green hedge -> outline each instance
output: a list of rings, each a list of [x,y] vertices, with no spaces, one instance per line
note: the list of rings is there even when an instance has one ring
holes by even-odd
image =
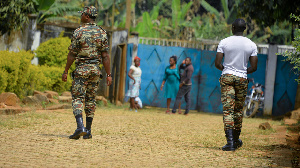
[[[32,52],[23,50],[19,52],[4,51],[0,51],[0,93],[5,92],[13,92],[21,98],[25,96],[33,94],[33,90],[38,90],[42,91],[47,90],[51,90],[59,92],[64,92],[62,91],[70,90],[72,80],[71,82],[70,76],[67,82],[62,82],[61,77],[62,73],[64,69],[64,66],[60,67],[50,67],[46,65],[38,66],[30,64],[32,59],[33,59],[34,55]]]
[[[25,94],[24,86],[28,84],[27,74],[28,74],[29,65],[31,65],[31,62],[30,62],[34,55],[32,53],[24,51],[21,51],[17,53],[13,52],[5,51],[0,51],[0,71],[1,75],[0,80],[1,85],[0,92],[13,92],[20,96]]]
[[[52,66],[61,67],[65,67],[67,61],[68,49],[69,45],[71,44],[71,40],[67,37],[62,37],[63,33],[63,31],[60,36],[61,37],[51,39],[45,42],[40,44],[40,45],[35,52],[36,53],[36,57],[38,57],[40,66],[41,65],[46,65],[52,67]],[[70,71],[72,71],[75,69],[75,65],[74,64],[70,67]]]

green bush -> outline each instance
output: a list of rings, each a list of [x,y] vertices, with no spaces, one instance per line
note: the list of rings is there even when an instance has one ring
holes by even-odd
[[[1,82],[0,89],[0,93],[4,92],[7,86],[7,81],[8,75],[7,71],[1,68],[0,71],[0,84]],[[1,62],[0,64],[1,66]]]
[[[13,92],[17,94],[18,96],[22,97],[26,93],[26,89],[25,91],[23,87],[29,83],[27,77],[28,73],[29,65],[31,65],[31,59],[35,56],[30,52],[28,52],[23,50],[17,53],[8,51],[0,51],[0,75],[1,73],[0,81],[1,83],[0,92]]]
[[[295,52],[291,52],[287,51],[284,53],[282,54],[286,57],[286,61],[289,61],[294,66],[293,68],[295,71],[295,73],[300,74],[300,29],[298,28],[296,28],[295,31],[295,38],[293,42],[292,41],[293,48],[294,46],[296,50]],[[295,19],[296,22],[300,22],[300,15],[298,16],[297,16],[293,14],[292,13],[290,17]],[[297,83],[300,84],[300,78],[295,80],[299,82]]]
[[[63,70],[63,67],[54,67],[35,65],[30,65],[29,70],[28,77],[28,81],[29,81],[28,85],[25,85],[26,88],[24,88],[27,92],[26,91],[26,95],[30,95],[32,94],[34,90],[44,91],[46,90],[50,90],[55,91],[60,93],[64,91],[69,91],[71,86],[72,81],[70,77],[69,76],[67,82],[63,82],[61,79],[62,74]]]
[[[14,52],[6,51],[0,51],[0,93],[5,92],[13,92],[19,96],[17,97],[23,98],[24,96],[31,95],[34,90],[38,90],[42,91],[47,90],[51,90],[59,92],[64,92],[62,91],[70,90],[71,84],[71,80],[69,76],[67,83],[61,80],[61,76],[64,69],[63,67],[50,67],[46,65],[40,66],[32,65],[31,61],[34,56],[33,52],[27,51]]]
[[[48,90],[52,90],[60,93],[67,90],[69,91],[72,83],[71,77],[69,75],[67,82],[63,82],[62,79],[62,72],[64,71],[64,67],[58,67],[40,66],[39,68],[43,73],[46,79],[45,82],[41,82],[45,84],[44,88]]]
[[[40,44],[40,45],[35,52],[36,53],[36,57],[38,57],[40,66],[41,65],[46,65],[50,67],[52,66],[61,67],[65,67],[67,61],[68,49],[69,45],[71,44],[71,40],[67,37],[62,37],[62,34],[64,33],[61,33],[60,37],[51,39],[47,41]],[[70,69],[70,70],[74,70],[75,69],[75,65],[73,64]]]

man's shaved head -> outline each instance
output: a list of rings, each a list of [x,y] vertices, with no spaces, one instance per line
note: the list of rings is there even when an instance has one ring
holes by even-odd
[[[238,18],[240,19],[236,19],[232,24],[232,28],[233,28],[235,32],[243,32],[246,28],[246,22],[242,19]]]

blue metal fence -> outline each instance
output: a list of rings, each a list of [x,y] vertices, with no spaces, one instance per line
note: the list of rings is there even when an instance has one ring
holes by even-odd
[[[191,101],[192,99],[191,109],[207,112],[222,113],[222,106],[220,98],[221,96],[219,80],[221,73],[214,65],[216,51],[210,51],[179,47],[171,47],[152,45],[139,44],[137,55],[141,58],[142,80],[140,93],[140,97],[144,105],[162,107],[166,107],[166,100],[164,97],[164,91],[159,90],[163,79],[165,69],[169,64],[169,57],[173,55],[178,55],[178,65],[187,57],[191,57],[194,68],[194,72],[192,76],[192,82]],[[278,58],[277,72],[274,99],[273,115],[279,115],[283,114],[289,110],[294,108],[296,94],[297,84],[294,79],[296,79],[297,75],[290,71],[291,67],[289,63],[281,61],[283,59],[280,55]],[[250,78],[254,78],[255,82],[265,85],[265,74],[267,55],[263,54],[258,54],[258,67],[257,71],[247,76]],[[132,54],[133,44],[129,44],[127,52],[127,73],[129,72],[129,68],[132,63]],[[126,92],[128,89],[129,80],[127,76],[126,81]],[[185,109],[185,103],[182,99],[182,108]],[[174,100],[172,100],[171,107],[173,107]],[[250,89],[252,85],[250,83],[248,89]]]
[[[293,110],[295,106],[295,102],[297,90],[297,83],[295,80],[296,78],[297,80],[299,75],[295,74],[293,70],[292,69],[292,65],[288,62],[284,61],[285,58],[282,56],[278,56],[277,61],[276,75],[274,91],[273,106],[273,108],[272,115],[277,116],[279,116],[285,114],[285,113]]]

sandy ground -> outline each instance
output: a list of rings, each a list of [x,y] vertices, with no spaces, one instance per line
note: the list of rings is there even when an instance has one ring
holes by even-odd
[[[222,115],[217,115],[206,113],[191,112],[190,116],[178,115],[168,115],[164,113],[165,109],[155,108],[143,109],[136,113],[128,110],[124,107],[101,107],[97,109],[92,128],[93,138],[88,140],[81,139],[77,140],[71,140],[67,137],[74,132],[76,125],[72,110],[38,111],[29,112],[17,115],[0,115],[0,167],[291,167],[291,150],[286,146],[285,137],[286,130],[281,121],[273,121],[265,119],[244,119],[244,123],[241,137],[245,146],[234,152],[225,152],[220,149],[225,143],[222,120]],[[261,122],[269,122],[274,129],[265,131],[257,129]]]

